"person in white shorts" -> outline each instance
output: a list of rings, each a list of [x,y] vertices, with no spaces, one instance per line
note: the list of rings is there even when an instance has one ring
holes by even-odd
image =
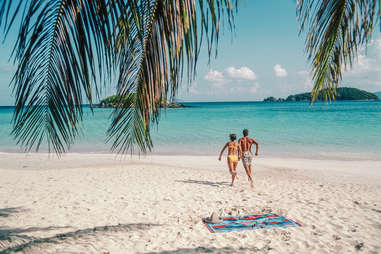
[[[252,174],[252,161],[253,155],[251,151],[251,147],[254,143],[256,145],[256,149],[255,156],[258,156],[258,152],[259,146],[258,142],[248,136],[248,130],[244,128],[243,133],[243,137],[239,139],[239,146],[241,147],[242,155],[242,162],[248,177],[248,179],[252,188],[254,187],[253,183]]]

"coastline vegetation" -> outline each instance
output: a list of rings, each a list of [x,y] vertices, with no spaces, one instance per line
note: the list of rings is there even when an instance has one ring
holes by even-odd
[[[380,98],[374,93],[368,92],[360,89],[347,87],[342,87],[336,89],[333,99],[338,100],[380,100]],[[264,99],[265,102],[281,102],[285,101],[289,102],[290,101],[312,101],[312,97],[311,93],[307,92],[308,93],[302,93],[293,95],[289,95],[286,99],[282,98],[269,97]],[[320,91],[318,95],[316,96],[316,100],[321,101],[326,100],[326,96],[325,98],[326,92],[324,91]]]
[[[113,95],[112,95],[101,100],[96,106],[96,107],[101,108],[119,108],[128,107],[132,107],[134,106],[129,104],[129,96]],[[190,106],[175,102],[176,101],[169,101],[163,98],[162,101],[158,100],[159,107],[164,108],[188,108],[192,106]],[[135,93],[131,93],[132,98],[133,97],[137,96],[136,95]]]

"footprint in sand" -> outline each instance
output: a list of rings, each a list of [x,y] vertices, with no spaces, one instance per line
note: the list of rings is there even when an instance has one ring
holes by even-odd
[[[283,241],[287,241],[291,240],[291,233],[287,231],[285,231],[281,233],[281,238]]]

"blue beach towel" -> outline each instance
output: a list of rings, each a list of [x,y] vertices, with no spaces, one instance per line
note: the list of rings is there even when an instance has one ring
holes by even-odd
[[[203,220],[204,224],[209,230],[209,231],[213,233],[218,232],[225,232],[247,230],[263,228],[270,228],[279,227],[283,228],[288,227],[294,227],[301,226],[301,224],[291,220],[285,218],[276,214],[269,213],[267,214],[258,215],[236,216],[232,216],[220,217],[222,221],[218,223],[212,224],[214,223],[207,223],[205,217]]]

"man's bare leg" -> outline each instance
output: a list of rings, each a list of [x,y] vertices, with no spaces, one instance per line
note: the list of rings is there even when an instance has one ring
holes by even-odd
[[[250,164],[249,169],[250,178],[251,184],[252,189],[254,187],[253,182],[252,171],[252,167]]]
[[[253,181],[251,173],[251,166],[245,166],[245,170],[247,174],[248,178],[248,179],[250,182],[250,184],[253,189],[254,185],[253,187]]]

